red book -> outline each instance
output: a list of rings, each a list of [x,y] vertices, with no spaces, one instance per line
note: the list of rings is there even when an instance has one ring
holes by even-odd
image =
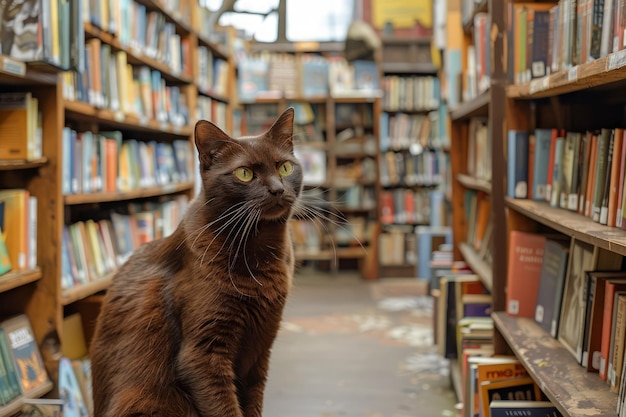
[[[511,231],[509,238],[509,244],[506,297],[506,313],[512,316],[534,318],[535,307],[539,285],[539,281],[543,259],[543,255],[546,238],[540,234],[517,231]]]
[[[599,375],[601,379],[606,380],[607,378],[608,367],[610,347],[612,323],[614,303],[613,304],[615,292],[619,290],[626,290],[626,284],[611,280],[607,280],[605,283],[604,300],[603,317],[601,339],[601,347],[600,352],[601,356],[600,361]]]

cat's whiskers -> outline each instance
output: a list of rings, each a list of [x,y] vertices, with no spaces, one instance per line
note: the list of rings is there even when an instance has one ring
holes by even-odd
[[[195,235],[194,241],[191,243],[191,247],[194,247],[198,239],[206,230],[217,222],[223,219],[224,217],[229,216],[234,209],[246,203],[245,201],[236,204],[228,208],[225,212],[221,213],[219,217],[211,222],[210,222],[205,225],[199,230],[194,232],[188,233],[188,236],[178,245],[178,249],[184,243],[188,240]],[[215,198],[211,198],[208,202],[203,205],[206,205],[215,200]]]
[[[220,255],[226,244],[230,239],[231,235],[236,228],[239,221],[244,219],[254,204],[249,201],[247,201],[237,205],[241,206],[232,212],[227,211],[218,218],[218,220],[225,218],[227,212],[230,217],[227,222],[214,231],[214,236],[207,246],[202,256],[201,263],[204,263],[204,257],[208,250],[216,239],[226,230],[230,230],[218,251],[214,255],[208,262],[210,264]],[[234,223],[233,227],[230,226]]]
[[[255,229],[255,233],[258,232],[257,226],[262,212],[260,209],[256,209],[254,215],[250,217],[250,220],[246,226],[247,230],[245,232],[245,236],[243,240],[245,241],[244,246],[244,251],[243,256],[246,267],[251,277],[258,285],[262,287],[263,285],[256,277],[252,271],[249,264],[245,251],[250,234],[253,228]],[[239,251],[239,247],[237,251]]]

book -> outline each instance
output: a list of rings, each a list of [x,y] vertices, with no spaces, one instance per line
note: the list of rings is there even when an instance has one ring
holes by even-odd
[[[28,250],[29,246],[28,235],[28,227],[29,191],[21,189],[5,189],[0,191],[0,202],[4,202],[4,224],[3,235],[8,252],[12,268],[17,271],[24,270],[28,267]]]
[[[507,272],[506,313],[512,316],[535,318],[535,304],[536,303],[546,238],[544,235],[512,230],[509,236],[509,252]]]
[[[0,93],[0,137],[2,137],[2,141],[0,141],[0,159],[23,160],[33,160],[41,157],[41,132],[37,133],[38,102],[31,92],[24,92]]]
[[[493,400],[513,401],[514,400],[537,401],[542,399],[541,392],[538,386],[531,377],[520,377],[500,380],[483,382],[480,387],[480,399],[482,414],[484,416],[489,416],[489,406]]]
[[[544,253],[541,268],[534,320],[546,331],[556,338],[560,311],[560,307],[561,303],[569,253],[569,247],[562,242],[552,239],[547,239],[545,243]]]
[[[62,357],[59,361],[59,370],[58,383],[59,395],[63,402],[63,417],[89,417],[89,413],[82,394],[81,388],[77,380],[71,360],[66,357]]]
[[[532,191],[532,199],[539,201],[546,201],[546,192],[550,152],[550,148],[552,139],[552,129],[535,129],[535,149],[534,153],[532,181],[531,185]]]
[[[7,339],[14,365],[16,369],[22,393],[27,395],[50,383],[50,381],[32,330],[29,319],[26,315],[21,314],[0,322],[0,326],[4,331]]]
[[[583,360],[584,326],[586,312],[588,292],[585,285],[585,271],[615,271],[620,270],[622,263],[622,257],[615,253],[597,249],[588,243],[573,239],[570,248],[570,254],[568,262],[568,270],[563,295],[563,301],[561,306],[560,323],[558,330],[558,339],[577,359],[580,364]]]
[[[587,355],[586,362],[583,360],[583,366],[585,366],[589,372],[599,372],[601,364],[601,357],[602,335],[604,315],[605,286],[605,281],[610,280],[617,284],[618,280],[622,281],[626,287],[626,273],[619,271],[611,272],[590,271],[586,273],[589,277],[589,293],[588,302],[589,318],[586,323],[587,342],[585,348]]]
[[[509,130],[507,136],[507,196],[514,198],[526,198],[528,190],[528,170],[529,148],[529,133],[525,131],[521,131]]]
[[[490,417],[510,417],[514,416],[535,417],[562,417],[562,415],[556,406],[552,403],[548,401],[520,401],[492,400],[489,406]]]

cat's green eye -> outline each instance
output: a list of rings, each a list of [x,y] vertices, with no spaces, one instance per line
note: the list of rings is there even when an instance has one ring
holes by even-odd
[[[237,168],[234,172],[234,175],[240,180],[244,182],[250,182],[253,178],[253,172],[251,169],[244,167],[239,167],[241,168]]]
[[[285,161],[279,168],[279,174],[282,176],[287,176],[291,174],[293,172],[294,168],[292,163],[288,161]]]

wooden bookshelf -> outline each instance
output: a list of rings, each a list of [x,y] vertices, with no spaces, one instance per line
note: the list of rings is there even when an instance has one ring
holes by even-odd
[[[461,121],[476,117],[484,117],[488,115],[488,109],[491,97],[488,91],[470,100],[457,105],[450,108],[450,116],[453,121]]]
[[[550,401],[555,404],[564,417],[571,417],[616,416],[617,396],[609,391],[605,381],[601,380],[597,374],[588,372],[578,364],[570,352],[563,347],[560,342],[553,338],[531,319],[509,317],[503,312],[497,312],[492,315],[496,328]]]
[[[465,243],[461,243],[459,248],[463,256],[463,258],[468,265],[480,279],[489,291],[493,291],[493,287],[492,266],[478,255],[479,254],[469,245]]]
[[[4,274],[0,276],[0,294],[8,291],[12,289],[20,287],[24,285],[38,281],[42,276],[42,271],[38,268],[34,270],[16,271],[11,271]]]
[[[0,416],[11,416],[16,414],[20,412],[24,403],[23,401],[23,397],[18,397],[7,404],[0,407]],[[52,382],[48,381],[40,387],[34,390],[27,395],[28,398],[40,398],[52,391],[55,385]]]
[[[155,187],[145,188],[124,192],[101,192],[93,193],[68,195],[64,196],[65,206],[104,202],[125,201],[146,198],[191,191],[195,184],[191,181],[177,184],[171,184]]]
[[[459,183],[465,187],[465,188],[484,192],[491,195],[491,183],[482,179],[480,179],[464,174],[458,174],[456,178]]]

